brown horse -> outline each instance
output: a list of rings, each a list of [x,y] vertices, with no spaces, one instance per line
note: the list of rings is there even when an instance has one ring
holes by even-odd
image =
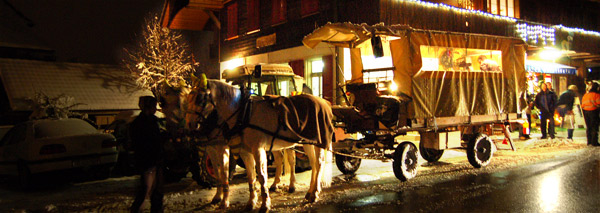
[[[280,111],[272,106],[272,102],[266,101],[249,101],[249,98],[245,97],[240,89],[218,80],[201,80],[198,87],[193,88],[187,101],[194,104],[188,105],[188,116],[196,116],[202,118],[208,118],[213,111],[218,115],[215,124],[221,132],[223,138],[227,138],[223,146],[240,143],[241,149],[240,154],[246,166],[250,195],[246,210],[252,210],[257,205],[257,198],[254,186],[257,174],[260,185],[262,201],[261,211],[270,210],[270,202],[269,191],[267,187],[267,169],[266,150],[274,151],[286,149],[297,145],[304,138],[288,128],[283,128],[279,122],[280,116]],[[304,150],[309,159],[312,169],[311,183],[305,198],[311,203],[317,200],[320,192],[322,183],[329,184],[331,180],[331,168],[324,172],[323,166],[332,162],[325,159],[330,154],[333,131],[331,120],[333,116],[330,107],[327,102],[322,99],[306,95],[311,105],[316,107],[311,111],[320,115],[327,121],[319,124],[325,129],[319,137],[322,144],[303,144]],[[225,162],[227,155],[217,154],[214,160],[220,162]],[[188,122],[187,128],[196,128],[196,123]],[[227,199],[228,193],[225,187],[224,191],[223,200]],[[189,117],[186,121],[199,120]]]

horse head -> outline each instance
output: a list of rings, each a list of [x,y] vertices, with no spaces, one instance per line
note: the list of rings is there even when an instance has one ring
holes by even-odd
[[[182,133],[182,126],[185,121],[185,108],[187,104],[185,98],[189,92],[189,87],[188,89],[185,83],[171,84],[165,82],[161,88],[164,88],[163,92],[158,96],[159,104],[166,119],[166,127],[169,132],[173,135],[178,135]]]
[[[224,122],[235,120],[236,117],[232,117],[239,109],[242,101],[241,90],[227,83],[218,80],[206,79],[205,75],[203,75],[198,78],[192,76],[192,88],[187,97],[188,106],[187,104],[186,127],[195,130],[209,131],[213,129]]]
[[[199,130],[208,125],[207,122],[216,122],[216,114],[214,108],[214,103],[211,96],[211,91],[208,86],[208,80],[203,73],[199,78],[193,75],[192,76],[192,86],[190,91],[187,95],[185,99],[187,103],[186,109],[185,122],[185,128],[191,130]]]

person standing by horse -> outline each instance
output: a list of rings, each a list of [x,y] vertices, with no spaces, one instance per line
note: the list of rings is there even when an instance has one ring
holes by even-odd
[[[583,97],[581,106],[583,110],[584,118],[586,125],[587,146],[600,146],[598,139],[598,133],[600,122],[600,94],[599,87],[600,87],[598,83],[592,83],[591,87],[587,93]]]
[[[536,107],[540,110],[541,118],[541,129],[542,135],[541,139],[547,139],[547,132],[551,138],[555,138],[554,127],[554,123],[553,114],[556,102],[556,96],[548,90],[547,84],[543,83],[541,85],[541,91],[536,95],[535,102]],[[547,125],[548,120],[549,124]]]
[[[129,134],[135,154],[136,163],[136,167],[140,175],[140,185],[134,201],[131,207],[131,212],[140,212],[144,209],[146,198],[150,197],[151,207],[151,212],[163,212],[163,168],[164,164],[163,147],[164,138],[161,133],[158,118],[154,115],[157,110],[157,99],[152,96],[141,96],[138,105],[142,111],[131,123],[129,129]]]
[[[574,85],[570,85],[566,91],[561,94],[558,100],[557,105],[557,110],[563,119],[563,124],[566,125],[567,131],[567,139],[573,139],[573,135],[575,126],[575,118],[573,110],[574,104],[577,97],[577,92],[578,88]]]

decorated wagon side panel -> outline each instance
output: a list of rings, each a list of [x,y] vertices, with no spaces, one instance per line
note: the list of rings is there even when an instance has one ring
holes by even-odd
[[[348,95],[346,101],[348,105],[333,106],[333,111],[342,127],[348,132],[358,132],[365,136],[356,140],[348,139],[335,143],[336,163],[342,173],[354,173],[358,168],[362,159],[394,160],[393,170],[398,179],[404,181],[416,176],[418,151],[425,160],[432,162],[439,160],[445,149],[459,148],[466,149],[468,161],[476,168],[486,166],[492,157],[495,147],[486,132],[492,125],[501,124],[506,138],[508,131],[505,121],[516,117],[522,106],[520,95],[526,89],[525,60],[525,43],[521,40],[511,38],[473,34],[418,30],[406,26],[358,25],[347,23],[327,24],[304,39],[304,44],[309,47],[314,46],[319,42],[326,42],[335,46],[349,48],[352,78],[344,85]],[[410,131],[418,131],[420,136],[419,150],[413,141],[396,141],[396,137]],[[373,67],[373,61],[377,61],[377,67]]]

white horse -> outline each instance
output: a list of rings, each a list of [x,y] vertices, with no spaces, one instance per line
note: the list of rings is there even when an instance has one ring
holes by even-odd
[[[185,136],[189,136],[189,131],[183,131],[182,126],[187,130],[193,130],[194,136],[205,137],[209,140],[205,145],[205,152],[209,157],[214,172],[213,174],[216,181],[216,192],[210,204],[219,204],[219,209],[224,209],[229,207],[229,185],[230,175],[229,164],[230,150],[231,148],[224,138],[220,129],[216,128],[216,123],[210,123],[215,121],[213,117],[209,118],[205,117],[200,118],[199,114],[195,113],[199,108],[187,99],[194,98],[193,92],[190,96],[190,89],[184,86],[176,87],[168,86],[165,94],[160,98],[162,110],[167,120],[167,125],[170,132],[176,137]],[[274,165],[276,165],[276,172],[275,179],[270,188],[271,191],[275,191],[282,175],[283,171],[284,159],[287,159],[289,168],[285,167],[285,172],[290,176],[289,191],[292,194],[295,190],[295,151],[287,148],[286,150],[273,152],[274,160]],[[197,122],[201,120],[205,122],[202,124]],[[206,128],[206,126],[211,126],[214,128]],[[202,127],[201,131],[197,130]],[[240,143],[232,142],[238,144]]]
[[[279,111],[268,101],[255,101],[249,102],[242,94],[241,90],[226,83],[216,80],[201,80],[200,86],[191,91],[188,102],[193,104],[193,114],[206,117],[215,110],[218,115],[217,124],[223,131],[223,138],[230,138],[225,146],[238,142],[242,145],[240,154],[246,166],[250,195],[246,210],[251,210],[257,205],[257,198],[254,186],[257,174],[260,187],[262,200],[261,211],[268,211],[270,207],[269,191],[267,187],[267,163],[266,150],[276,151],[289,148],[297,145],[302,138],[288,129],[282,127],[278,120]],[[327,130],[321,140],[323,144],[316,146],[312,144],[303,144],[304,150],[309,159],[312,169],[310,186],[305,197],[309,202],[314,202],[318,199],[322,184],[327,185],[331,183],[331,170],[323,171],[324,163],[332,163],[325,158],[331,153],[326,150],[331,150],[331,142],[333,130],[333,126],[330,122],[333,116],[329,105],[322,99],[313,99],[314,105],[318,107],[318,113],[330,121],[323,124]],[[225,162],[227,155],[222,155],[218,152],[214,160],[218,162]],[[227,190],[223,190],[223,200],[227,199],[228,195]],[[238,125],[244,123],[243,119],[247,119],[245,125]]]

